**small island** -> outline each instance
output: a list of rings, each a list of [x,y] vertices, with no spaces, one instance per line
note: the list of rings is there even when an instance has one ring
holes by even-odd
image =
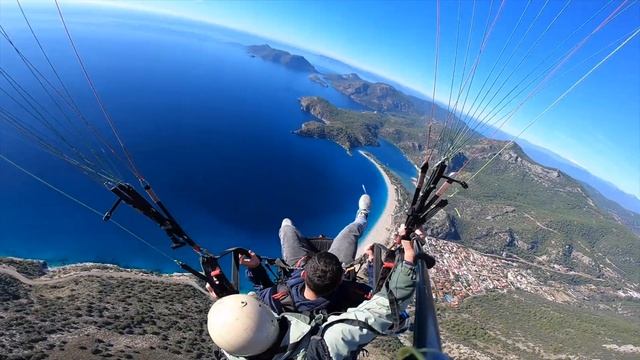
[[[253,57],[259,57],[264,60],[271,62],[280,64],[292,70],[310,73],[318,73],[314,66],[302,56],[292,54],[288,52],[270,47],[267,43],[262,45],[252,45],[247,47],[248,53]]]
[[[323,87],[328,88],[329,86],[329,84],[318,74],[313,74],[309,75],[309,80],[318,84],[322,86]]]

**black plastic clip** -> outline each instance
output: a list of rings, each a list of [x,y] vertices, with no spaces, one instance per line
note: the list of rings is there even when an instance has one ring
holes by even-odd
[[[442,178],[447,180],[447,182],[453,183],[457,183],[461,185],[463,189],[468,189],[468,184],[464,181],[459,180],[452,178],[448,176],[442,175]]]
[[[103,221],[109,221],[113,215],[113,214],[117,208],[123,200],[122,198],[118,198],[113,205],[103,216]]]

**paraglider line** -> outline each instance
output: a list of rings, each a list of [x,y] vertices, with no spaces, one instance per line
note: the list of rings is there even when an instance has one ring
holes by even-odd
[[[0,158],[32,178],[63,196],[102,218],[103,214],[101,212],[80,200],[44,180],[11,160],[4,155],[0,153]],[[161,255],[175,263],[179,262],[143,238],[114,220],[109,221],[119,228],[144,244]]]
[[[65,31],[65,32],[83,73],[104,116],[113,132],[127,159],[131,170],[138,179],[144,179],[137,168],[130,153],[124,144],[118,131],[111,117],[108,113],[87,70],[69,30],[60,7],[58,0],[54,0],[56,5],[57,10]]]

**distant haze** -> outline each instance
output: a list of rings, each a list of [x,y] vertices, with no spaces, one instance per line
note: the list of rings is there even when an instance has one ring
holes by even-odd
[[[640,199],[621,190],[613,184],[592,174],[587,170],[555,153],[551,151],[520,138],[516,142],[525,152],[529,156],[537,162],[545,166],[558,169],[567,174],[575,179],[587,184],[599,191],[602,195],[627,209],[640,214]],[[508,134],[498,129],[492,128],[488,128],[481,132],[486,136],[501,140],[509,140],[513,139],[513,135]]]

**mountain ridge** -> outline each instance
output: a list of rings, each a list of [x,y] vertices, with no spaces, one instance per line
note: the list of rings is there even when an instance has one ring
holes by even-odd
[[[570,175],[575,179],[583,183],[592,187],[608,200],[616,202],[620,206],[637,214],[640,215],[640,200],[637,196],[628,193],[609,181],[601,178],[593,174],[588,170],[556,153],[553,151],[532,143],[520,137],[516,142],[532,157],[538,162],[561,170]],[[510,140],[514,136],[492,127],[488,127],[482,134],[500,140]],[[492,136],[486,135],[490,132]]]
[[[471,160],[460,175],[464,179],[484,168],[482,175],[475,178],[468,191],[462,191],[451,200],[447,211],[447,224],[431,224],[435,229],[453,225],[455,229],[448,232],[458,234],[456,238],[449,238],[481,251],[496,254],[511,253],[528,261],[553,264],[568,271],[580,271],[592,276],[608,278],[612,281],[630,280],[634,282],[640,281],[640,275],[634,272],[640,258],[640,250],[635,246],[640,238],[620,221],[598,206],[591,198],[584,185],[561,171],[538,164],[516,144],[511,144],[501,152],[507,142],[477,136],[472,143],[465,145],[461,150],[465,157]],[[303,96],[300,100],[302,110],[310,113],[319,121],[309,121],[296,131],[298,135],[332,140],[348,150],[365,145],[377,145],[377,138],[383,138],[401,149],[414,164],[420,164],[425,157],[427,143],[436,144],[440,137],[444,129],[443,121],[437,118],[429,122],[407,103],[400,103],[405,99],[393,91],[384,92],[398,101],[381,98],[378,91],[358,90],[364,81],[355,75],[340,76],[340,85],[344,93],[359,94],[358,100],[375,111],[356,111],[337,108],[323,98]],[[433,160],[441,157],[437,149],[430,149]],[[462,216],[455,214],[454,209],[461,209]],[[344,85],[351,80],[354,86]],[[514,209],[505,213],[503,209]]]

